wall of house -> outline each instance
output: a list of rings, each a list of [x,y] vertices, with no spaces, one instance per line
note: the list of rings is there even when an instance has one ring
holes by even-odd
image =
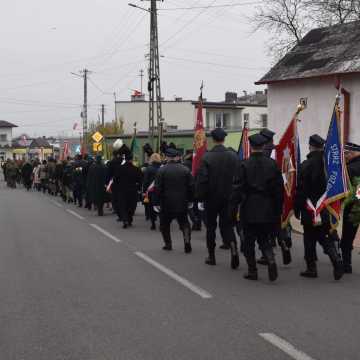
[[[205,120],[205,125],[207,129],[213,129],[217,126],[217,118],[220,122],[220,126],[230,130],[242,129],[242,122],[241,109],[218,109],[206,108],[206,113],[204,118]]]
[[[302,159],[308,151],[308,137],[316,133],[326,138],[329,125],[337,92],[334,79],[327,79],[310,79],[279,83],[269,85],[268,92],[269,127],[276,132],[275,142],[277,142],[286,128],[298,106],[300,98],[307,98],[307,108],[300,115],[299,132],[301,147]],[[349,141],[360,143],[360,122],[359,118],[360,110],[360,75],[342,77],[342,86],[351,93],[350,110],[350,124]]]
[[[122,118],[124,121],[124,129],[126,134],[130,134],[133,133],[133,128],[135,121],[137,124],[137,131],[149,131],[149,106],[148,102],[116,102],[116,113],[118,119]],[[189,101],[181,101],[177,102],[173,101],[166,102],[165,100],[162,104],[163,117],[165,122],[169,126],[177,126],[179,130],[186,130],[194,128],[196,113],[194,105]]]
[[[242,123],[244,123],[247,113],[249,120],[248,127],[252,129],[261,128],[266,127],[266,124],[264,127],[262,119],[262,115],[268,115],[268,108],[266,107],[254,106],[243,106],[241,117],[242,117]],[[270,126],[270,124],[267,125]]]
[[[0,127],[0,146],[7,146],[5,145],[11,146],[12,140],[12,128],[7,128],[9,127],[3,128],[5,127]],[[2,140],[2,136],[6,136],[6,141],[4,141]]]

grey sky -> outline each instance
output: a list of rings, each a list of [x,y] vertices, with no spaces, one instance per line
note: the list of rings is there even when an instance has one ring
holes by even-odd
[[[148,52],[149,20],[148,13],[129,7],[127,0],[3,0],[0,16],[1,50],[0,85],[0,119],[16,123],[19,127],[15,133],[25,132],[31,135],[45,135],[72,134],[72,127],[75,122],[80,123],[80,115],[83,98],[83,81],[69,74],[87,67],[93,71],[89,85],[89,120],[97,120],[101,103],[106,104],[106,120],[113,120],[114,104],[113,91],[120,100],[130,99],[131,89],[140,89],[139,69],[148,69],[144,55]],[[235,7],[170,11],[159,11],[159,27],[161,62],[162,92],[166,99],[173,99],[174,95],[193,100],[198,96],[201,79],[205,82],[204,96],[210,100],[222,100],[226,90],[238,91],[259,89],[254,84],[265,72],[271,64],[265,49],[266,33],[251,34],[251,25],[246,18],[252,13],[256,1],[246,0],[165,0],[158,8],[167,8],[245,3],[249,5]],[[147,6],[145,2],[131,0],[136,4]]]

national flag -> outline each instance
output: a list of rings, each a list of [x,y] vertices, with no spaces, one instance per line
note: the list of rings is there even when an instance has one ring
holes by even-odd
[[[284,200],[282,216],[281,220],[283,229],[287,226],[294,209],[294,202],[296,190],[298,169],[299,169],[299,141],[297,127],[297,113],[291,121],[289,125],[276,148],[276,161],[282,173],[284,185]]]
[[[193,176],[195,176],[200,166],[201,160],[207,149],[207,142],[206,135],[204,127],[203,114],[203,103],[202,94],[203,84],[201,87],[201,92],[198,105],[197,112],[197,121],[196,121],[194,138],[193,149],[192,172]]]
[[[69,143],[66,141],[64,141],[63,154],[63,158],[64,160],[68,158],[67,157],[69,156]]]
[[[136,97],[138,97],[142,95],[142,93],[140,91],[136,90],[134,90],[133,96]]]
[[[324,199],[324,203],[331,216],[331,224],[333,229],[337,228],[340,219],[341,209],[341,202],[347,195],[349,191],[348,184],[348,179],[345,162],[343,145],[341,139],[340,111],[337,99],[333,112],[327,137],[324,152],[324,159],[327,182],[327,187]]]
[[[78,126],[78,123],[74,123],[73,128],[73,130],[76,130]]]
[[[239,146],[238,153],[240,160],[245,160],[249,158],[250,156],[250,150],[249,135],[249,131],[247,127],[245,126],[243,129]]]

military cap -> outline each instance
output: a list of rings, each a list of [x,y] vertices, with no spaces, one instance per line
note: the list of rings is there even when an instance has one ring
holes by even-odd
[[[170,158],[174,158],[178,156],[179,156],[179,154],[178,150],[177,150],[173,148],[168,148],[165,153],[166,156]]]
[[[227,135],[226,131],[224,129],[220,128],[215,128],[211,133],[211,137],[216,141],[223,141]]]
[[[261,134],[259,133],[257,134],[251,135],[249,138],[250,145],[253,147],[261,147],[267,143],[270,140]]]
[[[351,151],[360,152],[360,145],[353,143],[347,142],[349,143],[346,143],[344,147],[346,149],[344,150]]]
[[[322,137],[317,134],[313,134],[315,135],[310,136],[309,141],[309,145],[310,145],[316,148],[322,148],[324,146],[325,142],[325,141]]]
[[[266,138],[269,140],[267,141],[273,140],[273,138],[275,134],[276,133],[268,129],[264,129],[262,130],[261,130],[260,134]]]

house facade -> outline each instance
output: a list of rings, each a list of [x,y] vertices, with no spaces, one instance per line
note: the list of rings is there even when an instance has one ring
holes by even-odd
[[[17,126],[13,124],[6,121],[0,120],[0,161],[4,161],[8,159],[13,159],[12,152],[13,129],[14,128],[18,127]]]
[[[343,131],[344,140],[359,143],[360,139],[360,122],[359,118],[360,108],[360,21],[312,30],[304,37],[302,41],[272,68],[257,84],[268,84],[268,113],[270,128],[276,132],[276,142],[280,138],[294,114],[300,102],[306,103],[305,109],[299,116],[299,132],[302,157],[308,152],[308,137],[316,133],[326,138],[329,125],[336,97],[340,95],[341,103]]]

